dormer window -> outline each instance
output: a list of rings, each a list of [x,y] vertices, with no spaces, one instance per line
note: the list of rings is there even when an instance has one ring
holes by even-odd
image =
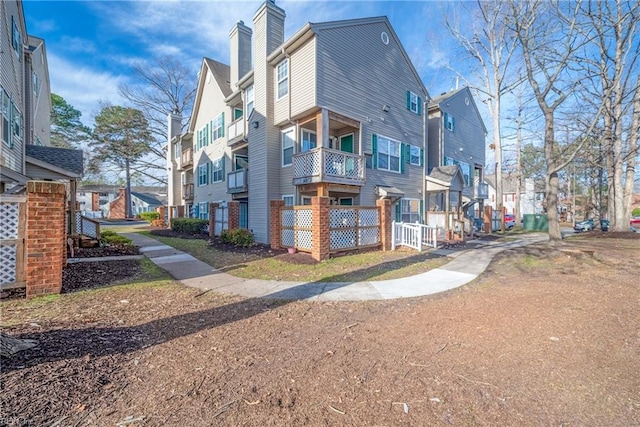
[[[287,58],[278,64],[277,69],[277,99],[280,99],[288,95],[289,65]]]

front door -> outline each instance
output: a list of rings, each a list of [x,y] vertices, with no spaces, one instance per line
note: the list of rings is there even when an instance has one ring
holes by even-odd
[[[340,137],[340,150],[344,152],[353,153],[354,151],[354,134],[349,134]],[[347,157],[345,160],[345,166],[344,168],[346,177],[350,177],[353,175],[355,167],[355,159],[352,157]]]

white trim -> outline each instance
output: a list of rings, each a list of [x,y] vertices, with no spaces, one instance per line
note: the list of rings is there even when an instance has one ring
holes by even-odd
[[[275,82],[276,100],[279,100],[289,95],[289,83],[288,81],[290,77],[290,71],[289,62],[288,58],[283,59],[275,68]],[[281,82],[286,88],[286,92],[281,95],[279,90]],[[280,76],[280,69],[286,64],[286,75]]]
[[[296,130],[295,126],[294,126],[281,130],[281,167],[290,167],[293,163],[293,154],[295,153],[296,135]],[[284,135],[291,133],[293,136],[290,147],[288,146],[285,148],[284,143]],[[290,149],[291,149],[291,163],[284,164],[285,159],[284,153],[285,149]]]

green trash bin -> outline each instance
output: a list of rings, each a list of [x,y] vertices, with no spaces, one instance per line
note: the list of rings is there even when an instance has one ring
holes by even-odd
[[[546,215],[538,214],[525,214],[523,217],[523,229],[531,231],[548,231],[548,219]]]

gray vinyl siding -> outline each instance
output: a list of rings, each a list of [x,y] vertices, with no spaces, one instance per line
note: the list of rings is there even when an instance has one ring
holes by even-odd
[[[274,68],[267,63],[266,57],[284,42],[284,23],[276,12],[262,9],[276,7],[267,2],[261,8],[254,18],[254,111],[252,121],[258,121],[258,128],[251,128],[248,135],[249,176],[248,227],[253,232],[257,242],[264,243],[270,243],[270,200],[280,199],[280,188],[279,184],[281,167],[280,145],[280,129],[273,125],[274,91]]]
[[[20,54],[16,54],[12,46],[12,17],[14,18],[22,37],[24,43],[27,39],[25,25],[20,4],[16,1],[1,1],[0,6],[1,31],[0,50],[0,84],[20,111],[24,119],[25,114],[24,89],[24,74],[23,67],[24,55],[21,47]],[[24,173],[24,139],[14,138],[12,149],[0,142],[0,153],[1,165],[19,173]]]
[[[423,117],[408,110],[406,106],[406,91],[412,91],[424,100],[425,96],[418,81],[410,70],[405,58],[389,27],[382,22],[320,30],[317,36],[317,91],[318,105],[361,121],[363,149],[364,153],[372,153],[371,139],[373,134],[379,134],[401,142],[423,148]],[[373,169],[366,169],[366,183],[361,190],[360,203],[366,205],[375,204],[376,197],[375,186],[394,186],[403,191],[406,198],[422,198],[423,178],[423,167],[407,165],[404,174]],[[383,44],[380,37],[383,31],[389,35],[389,45]],[[381,111],[384,104],[390,107],[388,112]]]
[[[43,145],[50,146],[50,125],[51,103],[49,80],[47,67],[44,56],[44,45],[40,45],[31,55],[33,72],[38,76],[39,87],[37,93],[33,94],[28,94],[27,99],[33,97],[33,141],[30,142],[36,144],[36,137]],[[30,75],[25,77],[31,78],[29,88],[30,86],[33,93],[32,81],[34,76]]]
[[[285,123],[289,118],[289,99],[291,106],[291,117],[304,113],[316,106],[316,45],[315,38],[312,38],[292,54],[289,59],[290,94],[275,102],[274,111],[274,121],[276,124]],[[275,83],[276,76],[274,71],[273,78]]]
[[[436,111],[429,114],[428,139],[428,147],[427,154],[428,159],[426,172],[429,173],[432,168],[442,165],[441,142],[443,127],[443,119],[441,111]]]

